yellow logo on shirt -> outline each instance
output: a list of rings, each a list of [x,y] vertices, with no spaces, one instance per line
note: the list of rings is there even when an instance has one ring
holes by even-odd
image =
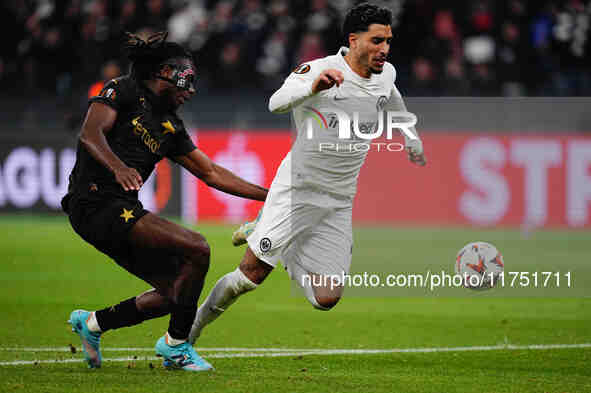
[[[156,153],[160,147],[160,142],[156,140],[144,126],[140,122],[141,116],[135,117],[131,122],[134,127],[133,133],[138,136],[149,149],[152,153]]]

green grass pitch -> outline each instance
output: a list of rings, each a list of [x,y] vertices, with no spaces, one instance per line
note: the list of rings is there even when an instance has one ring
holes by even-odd
[[[524,237],[519,231],[503,230],[416,228],[355,228],[354,271],[398,272],[452,270],[456,251],[469,241],[490,241],[503,253],[507,270],[574,270],[576,288],[553,292],[526,292],[510,288],[479,293],[459,288],[442,296],[388,292],[354,291],[329,312],[315,311],[304,299],[294,294],[287,274],[279,267],[258,290],[244,296],[221,318],[205,330],[196,347],[217,369],[209,373],[187,373],[164,370],[150,349],[166,329],[168,318],[149,321],[139,326],[106,333],[102,339],[103,357],[119,361],[105,361],[101,370],[88,370],[79,353],[66,350],[70,344],[79,349],[79,342],[65,321],[73,308],[97,309],[130,297],[148,288],[146,284],[131,276],[74,234],[65,217],[5,216],[0,217],[0,338],[0,392],[455,392],[591,392],[591,344],[591,302],[588,292],[591,260],[590,232],[579,231],[539,231]],[[230,246],[231,225],[199,225],[195,228],[207,237],[212,247],[212,261],[202,300],[221,275],[235,268],[245,250]],[[410,349],[406,352],[366,353],[373,349]],[[550,346],[544,349],[526,347],[533,345]],[[352,350],[331,354],[326,350]],[[437,348],[452,348],[448,351],[430,351]]]

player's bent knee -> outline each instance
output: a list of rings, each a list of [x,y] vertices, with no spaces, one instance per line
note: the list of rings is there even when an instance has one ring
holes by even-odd
[[[328,311],[332,309],[339,302],[340,298],[341,297],[321,297],[313,296],[307,299],[311,302],[310,303],[315,307],[313,308],[323,311]]]
[[[200,234],[192,239],[190,247],[188,251],[188,258],[191,264],[202,269],[208,270],[210,261],[210,247],[208,243]]]
[[[207,241],[205,240],[201,240],[194,245],[195,250],[198,255],[208,259],[209,261],[209,259],[211,252],[210,247]]]
[[[198,234],[194,234],[190,240],[190,251],[193,255],[204,258],[209,259],[211,252],[210,247],[206,239],[202,235]]]

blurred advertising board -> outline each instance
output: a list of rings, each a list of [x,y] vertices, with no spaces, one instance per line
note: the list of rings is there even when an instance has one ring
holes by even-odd
[[[415,167],[408,162],[404,152],[372,149],[361,171],[354,211],[354,222],[371,224],[430,225],[455,225],[549,227],[591,227],[591,137],[580,134],[459,133],[455,132],[421,132],[429,164],[425,167]],[[69,138],[21,134],[16,136],[3,135],[0,147],[0,212],[59,212],[59,202],[67,187],[67,179],[75,159],[75,139]],[[166,215],[183,217],[186,221],[218,220],[235,222],[254,217],[262,204],[230,196],[210,188],[167,160],[163,160],[142,190],[140,197],[149,210]],[[197,146],[216,162],[254,183],[269,186],[276,170],[291,145],[291,134],[285,130],[199,130],[192,133]]]

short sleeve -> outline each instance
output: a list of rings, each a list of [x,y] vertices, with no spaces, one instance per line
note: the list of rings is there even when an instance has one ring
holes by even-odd
[[[98,102],[102,103],[111,107],[118,112],[124,110],[130,100],[130,95],[129,88],[122,80],[114,79],[105,84],[105,85],[97,95],[89,99],[89,103]]]
[[[173,147],[168,151],[166,155],[168,158],[172,158],[186,155],[196,149],[196,147],[186,129],[184,127],[175,133],[175,143]]]

